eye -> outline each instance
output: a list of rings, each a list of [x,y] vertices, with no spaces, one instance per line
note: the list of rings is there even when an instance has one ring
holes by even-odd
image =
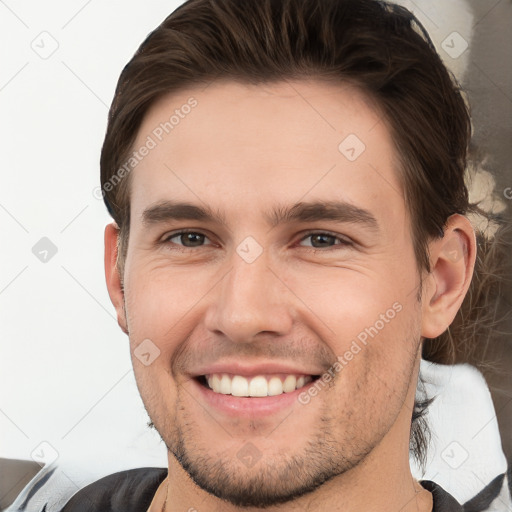
[[[326,249],[337,246],[341,248],[353,245],[352,241],[346,238],[327,232],[310,232],[301,238],[300,243],[310,239],[310,243],[305,245],[313,250]],[[205,243],[208,238],[205,234],[189,230],[183,230],[178,232],[172,233],[162,239],[161,243],[165,245],[170,244],[185,248],[194,248],[201,247],[205,245],[212,245],[211,242]]]
[[[353,245],[353,243],[349,240],[327,232],[310,232],[304,236],[301,240],[301,242],[311,238],[311,244],[308,245],[314,249],[330,248],[329,247],[337,246],[344,247]]]
[[[197,232],[191,231],[187,231],[183,230],[169,235],[165,237],[162,241],[163,244],[172,243],[172,244],[181,245],[186,248],[191,248],[198,247],[202,246],[204,241],[209,239],[204,234]],[[177,239],[179,241],[174,243],[173,239]],[[205,244],[210,246],[211,244]]]

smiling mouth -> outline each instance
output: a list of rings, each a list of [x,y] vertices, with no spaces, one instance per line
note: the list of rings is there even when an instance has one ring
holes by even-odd
[[[196,380],[202,385],[215,393],[240,397],[258,397],[277,396],[286,393],[291,393],[307,385],[320,377],[319,375],[282,374],[266,375],[259,375],[251,377],[246,377],[239,375],[234,375],[223,373],[215,373],[196,377]]]

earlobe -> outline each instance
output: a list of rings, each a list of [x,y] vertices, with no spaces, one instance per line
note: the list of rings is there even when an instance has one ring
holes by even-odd
[[[116,310],[118,323],[125,334],[128,334],[126,315],[124,305],[124,293],[121,282],[121,278],[117,264],[119,230],[118,226],[113,222],[106,226],[104,235],[105,251],[104,257],[105,275],[108,292],[111,300]]]
[[[476,255],[476,240],[474,231],[468,219],[462,215],[454,214],[447,220],[443,238],[432,241],[429,247],[430,251],[431,273],[426,277],[422,302],[422,336],[426,338],[435,338],[444,332],[452,322],[461,306],[470,284],[472,278]]]

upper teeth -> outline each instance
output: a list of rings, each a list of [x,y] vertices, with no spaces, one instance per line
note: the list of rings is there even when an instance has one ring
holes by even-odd
[[[303,375],[287,375],[286,377],[258,375],[249,379],[239,375],[217,374],[205,375],[209,386],[214,392],[241,397],[258,397],[273,396],[294,391],[299,388],[312,381],[312,377]]]

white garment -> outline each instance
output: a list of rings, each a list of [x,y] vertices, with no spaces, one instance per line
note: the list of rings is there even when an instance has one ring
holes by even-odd
[[[462,504],[468,501],[472,498],[495,478],[507,472],[507,462],[503,452],[497,420],[491,395],[483,376],[476,368],[468,364],[448,365],[439,365],[421,360],[420,373],[424,381],[427,398],[436,397],[427,410],[425,417],[432,434],[427,454],[427,464],[424,474],[418,467],[414,460],[410,460],[414,478],[435,481]],[[494,501],[489,511],[511,511],[512,507],[506,475],[499,495]]]

